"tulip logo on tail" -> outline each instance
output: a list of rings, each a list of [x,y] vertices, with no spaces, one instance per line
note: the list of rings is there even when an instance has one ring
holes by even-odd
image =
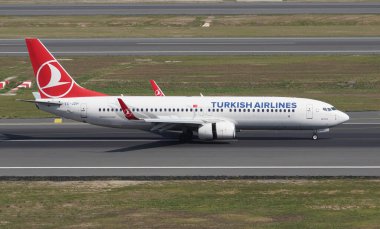
[[[163,96],[162,92],[158,89],[155,90],[155,95],[158,96]]]
[[[69,93],[73,86],[74,82],[71,78],[59,64],[56,60],[50,60],[41,65],[37,72],[36,77],[37,84],[41,93],[50,98],[59,98],[64,96]]]

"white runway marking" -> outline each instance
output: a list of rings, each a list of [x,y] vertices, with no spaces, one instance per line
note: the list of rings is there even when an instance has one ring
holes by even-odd
[[[19,167],[0,167],[0,169],[380,169],[380,166],[125,166],[105,167],[99,166],[95,167],[77,166],[64,166],[54,167],[50,166],[42,167],[31,167],[27,166],[23,167],[17,166]]]
[[[378,123],[343,123],[343,125],[380,125],[380,122],[376,122]]]

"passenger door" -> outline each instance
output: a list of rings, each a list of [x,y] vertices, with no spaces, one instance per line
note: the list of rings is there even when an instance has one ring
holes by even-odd
[[[309,119],[313,119],[313,105],[309,104],[307,105],[306,106],[306,118]]]

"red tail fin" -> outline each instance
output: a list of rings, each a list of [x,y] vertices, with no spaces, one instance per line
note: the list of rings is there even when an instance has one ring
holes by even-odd
[[[104,94],[86,89],[78,85],[47,49],[40,41],[40,39],[32,38],[25,39],[29,54],[30,59],[33,67],[34,73],[40,94],[41,94],[41,98],[58,98],[81,97],[102,96],[106,96]]]
[[[150,80],[151,85],[154,92],[155,96],[165,96],[164,94],[160,88],[156,83],[154,80]]]

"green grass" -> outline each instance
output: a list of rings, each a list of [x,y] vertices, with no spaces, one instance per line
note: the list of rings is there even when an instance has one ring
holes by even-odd
[[[110,37],[115,38],[138,37],[256,37],[269,36],[278,37],[301,36],[380,36],[380,15],[306,15],[247,15],[217,16],[212,17],[211,27],[207,28],[200,27],[209,16],[170,16],[166,15],[152,16],[112,16],[108,15],[86,16],[0,16],[0,38],[21,38],[28,37],[51,38],[99,38]]]
[[[7,228],[143,228],[326,228],[376,228],[380,223],[379,210],[380,202],[380,181],[375,180],[348,179],[350,180],[277,180],[213,181],[176,181],[154,182],[105,181],[83,182],[0,182],[0,226]]]
[[[380,56],[375,55],[353,56],[308,56],[291,55],[287,56],[176,56],[132,57],[121,56],[113,57],[79,57],[65,58],[61,63],[79,84],[87,88],[113,95],[153,95],[148,79],[155,79],[167,95],[198,95],[201,91],[204,95],[259,96],[283,96],[312,98],[328,102],[340,109],[350,111],[380,110]],[[18,96],[0,96],[0,117],[7,118],[45,117],[50,115],[35,109],[34,105],[21,102],[14,102],[16,98],[32,99],[31,92],[37,90],[34,85],[33,89],[22,90]],[[10,76],[15,76],[18,81],[34,78],[30,63],[24,57],[0,57],[0,80]],[[10,87],[6,90],[1,90],[0,94],[6,92]]]

